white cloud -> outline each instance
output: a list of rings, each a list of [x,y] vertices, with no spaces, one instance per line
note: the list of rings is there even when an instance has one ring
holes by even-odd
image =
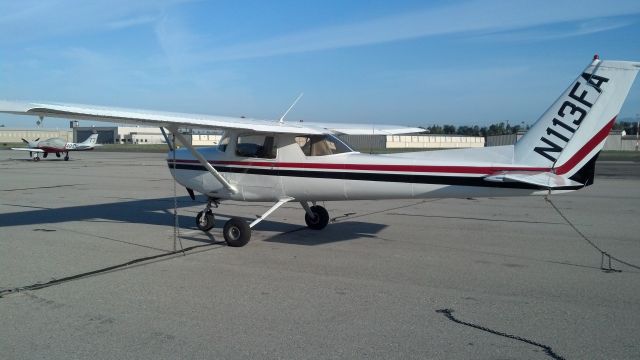
[[[313,29],[303,29],[299,32],[227,46],[217,46],[210,44],[194,47],[195,57],[205,61],[215,61],[243,59],[342,48],[390,42],[444,34],[463,33],[474,35],[481,33],[522,29],[544,25],[634,14],[640,13],[640,2],[626,0],[620,1],[613,5],[596,0],[588,0],[577,4],[573,1],[538,1],[534,2],[522,0],[505,1],[494,0],[490,1],[471,1],[420,11],[392,15],[360,22]],[[574,36],[608,29],[602,26],[584,29],[574,32]],[[199,52],[199,48],[207,48],[212,50]]]
[[[62,35],[82,33],[88,31],[110,30],[152,22],[165,8],[187,0],[138,0],[134,1],[124,0],[97,1],[67,0],[23,0],[19,2],[5,1],[0,3],[0,44],[18,44],[30,41],[53,38]]]
[[[143,25],[155,22],[158,18],[156,16],[146,15],[143,15],[134,17],[121,19],[113,21],[107,24],[107,27],[114,29],[120,29],[127,28],[135,26]]]
[[[634,21],[627,19],[606,18],[608,19],[594,19],[567,24],[563,24],[554,29],[544,28],[537,28],[511,31],[507,32],[498,32],[479,36],[479,39],[488,40],[506,41],[511,42],[536,41],[541,41],[567,38],[586,35],[595,33],[608,31],[632,25]]]

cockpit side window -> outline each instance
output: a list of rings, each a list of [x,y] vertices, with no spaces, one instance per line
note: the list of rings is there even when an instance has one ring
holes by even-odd
[[[217,149],[222,152],[225,152],[229,143],[229,137],[228,135],[224,135],[220,141],[218,145]]]
[[[354,151],[350,147],[340,140],[329,134],[325,134],[323,135],[311,135],[297,136],[295,139],[301,148],[301,149],[306,156],[320,156],[344,153]]]
[[[250,134],[252,135],[240,135],[237,140],[236,147],[236,155],[243,157],[250,157],[271,159],[275,159],[277,151],[274,136]]]

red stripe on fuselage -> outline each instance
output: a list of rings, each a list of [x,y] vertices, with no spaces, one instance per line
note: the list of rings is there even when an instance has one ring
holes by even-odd
[[[64,152],[67,150],[58,148],[50,147],[38,147],[38,149],[40,149],[46,152],[52,152],[50,153],[59,152]]]

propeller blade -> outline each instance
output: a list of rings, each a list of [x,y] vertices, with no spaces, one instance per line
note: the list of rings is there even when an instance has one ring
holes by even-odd
[[[29,141],[25,140],[27,139],[22,138],[21,139],[24,143],[29,144]]]
[[[40,140],[40,138],[38,138],[33,141],[36,142]]]

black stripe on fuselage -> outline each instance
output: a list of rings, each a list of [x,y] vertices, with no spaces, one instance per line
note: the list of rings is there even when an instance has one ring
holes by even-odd
[[[315,178],[347,180],[408,183],[485,187],[546,190],[547,188],[531,184],[516,182],[494,182],[486,181],[481,177],[450,176],[411,174],[402,174],[367,172],[347,172],[325,171],[294,170],[286,169],[269,169],[249,167],[239,167],[213,166],[216,170],[222,173],[240,173],[258,175]],[[207,171],[204,166],[197,164],[177,164],[176,169],[181,170],[186,170]],[[582,186],[566,186],[564,187],[554,188],[554,190],[577,190]],[[168,163],[169,168],[173,168],[173,164]]]

